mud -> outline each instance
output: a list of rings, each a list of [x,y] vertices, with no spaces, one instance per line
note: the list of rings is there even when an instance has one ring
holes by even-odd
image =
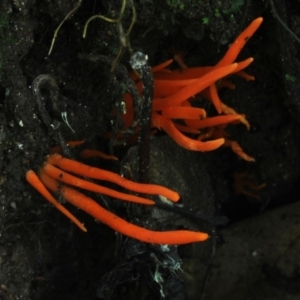
[[[116,26],[102,20],[91,21],[85,40],[82,35],[85,22],[93,15],[99,13],[117,15],[121,5],[121,1],[83,1],[77,11],[60,28],[50,56],[48,54],[55,29],[68,13],[77,5],[77,1],[17,1],[3,0],[0,4],[0,267],[0,299],[128,299],[158,299],[164,291],[167,299],[193,299],[202,293],[217,244],[222,244],[222,237],[214,233],[215,224],[197,223],[186,217],[159,211],[146,211],[126,206],[99,196],[98,200],[109,209],[134,222],[157,229],[169,229],[174,224],[178,227],[190,226],[211,231],[213,238],[208,244],[171,248],[168,255],[159,247],[139,243],[122,237],[77,209],[66,205],[88,228],[87,234],[81,232],[47,203],[25,180],[25,172],[30,169],[37,171],[52,147],[70,140],[86,140],[84,146],[108,152],[111,147],[108,139],[103,138],[107,132],[112,130],[112,110],[123,98],[125,78],[110,70],[120,49],[119,33]],[[160,153],[153,166],[152,180],[170,186],[179,180],[188,205],[207,216],[227,216],[234,226],[250,216],[256,216],[275,207],[280,208],[299,200],[300,94],[300,46],[273,16],[271,6],[257,1],[248,1],[231,11],[234,1],[213,1],[209,4],[197,4],[194,8],[176,6],[171,9],[159,1],[139,1],[136,5],[137,19],[130,36],[131,48],[148,53],[150,65],[155,65],[171,57],[170,47],[186,52],[185,61],[190,66],[213,65],[221,58],[234,38],[250,21],[259,16],[264,16],[264,23],[241,52],[240,60],[252,56],[255,60],[247,70],[257,80],[248,82],[240,78],[232,79],[236,86],[235,90],[224,89],[220,93],[222,100],[237,111],[246,115],[251,125],[249,133],[241,124],[229,129],[232,139],[238,141],[245,151],[256,159],[256,163],[242,162],[228,147],[209,153],[185,153],[160,133],[153,144],[153,155]],[[264,188],[255,192],[257,198],[234,193],[234,172],[247,173],[253,184],[267,183]],[[299,37],[300,12],[293,4],[274,2],[282,19]],[[57,84],[57,96],[52,96],[53,89],[49,83],[39,85],[47,114],[43,114],[33,88],[35,79],[45,73]],[[119,172],[124,164],[123,160],[131,146],[113,149],[121,162],[112,162],[93,159],[89,163]],[[129,28],[132,14],[128,5],[122,21],[124,28]],[[117,65],[129,67],[129,52],[127,48]],[[190,270],[190,276],[183,276],[180,270],[174,268],[184,260],[183,270]],[[60,110],[66,110],[69,126],[60,116]],[[78,160],[79,147],[67,153]],[[135,166],[133,154],[126,157]],[[159,281],[159,273],[164,278],[163,283]],[[52,121],[57,127],[48,126]],[[196,199],[203,204],[195,205]],[[175,179],[168,174],[176,174]]]

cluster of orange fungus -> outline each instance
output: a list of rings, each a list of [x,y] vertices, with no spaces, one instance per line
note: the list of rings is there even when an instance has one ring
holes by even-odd
[[[146,198],[127,193],[120,192],[96,183],[87,180],[82,178],[88,178],[96,180],[107,181],[115,184],[133,192],[152,195],[155,194],[163,196],[174,202],[178,202],[179,198],[178,193],[165,187],[154,184],[142,184],[131,181],[115,173],[86,165],[73,160],[62,157],[60,154],[51,154],[47,159],[40,169],[37,175],[34,171],[30,170],[26,173],[26,179],[30,184],[62,213],[79,227],[82,231],[87,231],[83,224],[52,196],[51,192],[61,194],[65,200],[89,214],[96,219],[109,226],[114,230],[127,236],[148,243],[177,245],[203,241],[210,237],[205,233],[186,230],[178,230],[162,232],[153,231],[140,227],[129,222],[108,211],[102,207],[95,201],[76,189],[82,189],[105,195],[122,200],[145,205],[155,205],[154,201]]]
[[[231,141],[225,134],[224,127],[229,124],[242,123],[250,130],[250,124],[246,119],[245,115],[239,114],[233,109],[224,104],[219,97],[218,92],[218,87],[228,87],[233,89],[234,85],[226,79],[229,75],[236,74],[248,80],[254,80],[254,77],[242,71],[253,62],[253,57],[240,62],[234,62],[247,41],[259,27],[263,20],[262,18],[257,18],[240,34],[232,44],[224,56],[216,66],[185,68],[178,70],[171,70],[167,68],[171,63],[172,59],[158,66],[152,68],[154,80],[154,92],[152,122],[152,127],[163,130],[177,143],[181,146],[189,150],[198,151],[209,151],[214,150],[222,146],[229,146],[239,156],[248,161],[254,161],[254,159],[245,153],[236,141]],[[203,96],[211,101],[219,116],[208,117],[204,109],[198,108],[194,104],[197,99],[197,95]],[[130,95],[126,94],[124,100],[126,104],[126,113],[122,116],[125,128],[129,127],[133,124],[134,114],[132,99]],[[132,74],[134,80],[140,93],[143,87],[136,74]]]

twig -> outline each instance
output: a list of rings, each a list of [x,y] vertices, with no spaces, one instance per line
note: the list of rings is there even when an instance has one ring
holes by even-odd
[[[82,0],[78,0],[78,2],[76,6],[67,14],[63,20],[59,25],[55,31],[53,36],[50,48],[48,54],[49,55],[51,54],[55,41],[58,33],[61,27],[68,18],[79,8],[82,2]]]
[[[284,28],[288,31],[297,42],[300,43],[300,38],[285,24],[281,19],[277,13],[275,7],[273,0],[269,0],[271,6],[272,12],[274,16],[283,27]]]
[[[143,89],[143,97],[140,110],[140,130],[139,153],[139,181],[147,183],[149,180],[148,176],[149,176],[150,147],[150,140],[151,122],[152,108],[154,85],[153,76],[150,67],[147,62],[148,56],[140,52],[135,52],[130,59],[130,63],[133,69],[139,73],[142,81]]]

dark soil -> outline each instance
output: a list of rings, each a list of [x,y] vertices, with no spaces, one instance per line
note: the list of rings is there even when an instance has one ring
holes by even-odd
[[[129,68],[129,50],[124,48],[124,54],[113,73],[111,67],[120,48],[117,26],[99,19],[90,22],[86,39],[82,38],[84,24],[94,13],[117,17],[122,1],[83,1],[78,9],[61,27],[56,38],[51,55],[48,54],[55,29],[70,11],[77,5],[77,1],[1,0],[0,5],[0,226],[0,299],[159,299],[164,294],[167,299],[198,299],[219,238],[215,233],[215,226],[204,222],[196,222],[188,217],[158,209],[146,210],[139,207],[122,205],[117,201],[99,196],[98,200],[108,209],[133,222],[149,228],[163,230],[187,227],[210,232],[213,238],[207,243],[180,247],[171,247],[167,253],[159,246],[147,245],[121,236],[70,205],[65,205],[88,227],[88,233],[82,233],[41,197],[25,180],[25,172],[30,169],[37,171],[52,147],[70,140],[86,140],[86,145],[64,151],[72,158],[79,159],[78,152],[84,148],[99,149],[107,153],[112,147],[104,133],[114,130],[111,111],[119,105],[123,97],[126,79],[122,67]],[[234,91],[224,89],[219,93],[222,100],[237,111],[246,115],[251,125],[249,133],[242,125],[232,127],[230,133],[248,154],[256,158],[256,163],[244,162],[226,147],[210,153],[192,153],[180,148],[162,133],[151,143],[151,181],[180,190],[185,206],[205,215],[216,225],[221,220],[212,216],[227,216],[232,224],[273,208],[284,206],[299,200],[300,168],[300,45],[274,17],[270,4],[259,1],[240,1],[246,3],[236,7],[238,1],[212,1],[208,4],[187,4],[183,7],[163,1],[135,1],[137,19],[130,36],[131,47],[148,54],[151,66],[171,58],[170,47],[185,51],[185,62],[190,66],[213,65],[222,57],[231,41],[254,19],[260,16],[264,18],[263,25],[247,44],[237,61],[254,56],[254,61],[247,71],[257,79],[249,82],[239,78],[232,79],[236,86]],[[119,172],[129,165],[135,174],[137,150],[128,146],[113,149],[121,162],[104,161],[94,158],[90,164]],[[300,7],[285,1],[273,1],[282,20],[296,35],[300,36]],[[254,184],[267,183],[264,189],[255,192],[259,198],[235,194],[233,176],[234,172],[247,173]],[[130,27],[131,15],[129,0],[122,21],[124,28]],[[189,280],[179,271],[182,260],[190,271]],[[40,106],[34,91],[38,87],[41,91],[44,110]],[[61,111],[66,111],[69,125],[61,119]]]

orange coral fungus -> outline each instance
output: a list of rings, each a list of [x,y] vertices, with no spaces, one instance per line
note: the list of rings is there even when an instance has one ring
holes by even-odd
[[[256,200],[260,200],[260,198],[258,194],[254,193],[256,191],[258,192],[266,186],[266,183],[259,184],[259,185],[252,182],[252,175],[246,172],[241,172],[237,172],[237,171],[233,173],[234,181],[234,189],[236,194],[238,195],[242,194],[252,198],[255,198]]]
[[[85,227],[81,224],[79,220],[70,213],[66,208],[56,201],[56,200],[49,192],[39,178],[34,171],[30,170],[26,172],[26,178],[29,184],[31,185],[41,194],[51,203],[68,218],[72,221],[82,230],[86,232],[87,231]]]
[[[163,196],[175,202],[179,201],[179,194],[167,188],[158,185],[152,184],[143,184],[134,182],[127,179],[115,173],[108,171],[89,166],[70,159],[64,158],[58,154],[48,156],[47,162],[64,170],[73,173],[77,175],[85,176],[93,179],[102,180],[112,182],[134,192],[149,194],[158,194]]]
[[[215,134],[206,134],[204,130],[208,130],[217,126],[238,123],[243,123],[249,131],[250,125],[245,116],[245,115],[237,113],[234,109],[229,107],[222,102],[218,94],[217,86],[225,86],[233,89],[235,86],[227,80],[222,81],[223,78],[233,74],[238,75],[248,80],[252,80],[255,78],[242,71],[254,61],[252,57],[240,62],[234,62],[247,41],[254,33],[258,28],[262,22],[263,18],[257,18],[240,34],[232,44],[222,59],[214,66],[187,68],[183,68],[176,70],[170,70],[166,68],[172,61],[168,61],[152,69],[154,80],[154,92],[152,122],[152,126],[163,130],[177,142],[178,144],[187,149],[197,151],[209,151],[214,150],[221,146],[230,146],[241,157],[249,161],[254,161],[251,157],[245,154],[236,142],[227,140],[223,137],[217,138]],[[215,108],[217,113],[224,115],[208,117],[204,109],[192,106],[196,95],[203,96],[211,101]],[[126,104],[126,113],[122,116],[125,128],[129,127],[133,124],[134,113],[131,96],[126,94],[124,100]],[[141,93],[142,85],[135,73],[131,77],[136,80],[137,88]],[[186,134],[197,134],[200,138],[195,138]],[[215,140],[207,141],[203,141],[203,139],[211,139],[216,138]],[[200,129],[204,131],[200,133]]]
[[[108,160],[118,160],[117,156],[109,155],[101,151],[92,149],[85,149],[80,152],[80,157],[87,159],[93,157],[97,157],[102,158]],[[77,140],[73,141],[69,141],[65,144],[69,147],[72,147],[81,145],[85,143],[86,142],[82,140],[78,141]],[[61,153],[62,151],[61,147],[59,146],[55,146],[50,149],[50,154]]]
[[[164,187],[153,184],[140,184],[124,178],[117,174],[104,170],[96,168],[65,158],[58,154],[54,154],[49,156],[39,171],[38,177],[31,169],[26,174],[26,179],[32,186],[60,211],[78,226],[81,230],[86,231],[86,229],[71,213],[55,200],[48,190],[54,193],[59,193],[69,202],[115,230],[125,235],[147,243],[164,244],[172,244],[177,245],[203,241],[209,238],[207,233],[198,232],[186,230],[179,230],[160,232],[149,230],[130,223],[101,207],[97,202],[78,191],[68,186],[70,185],[82,189],[111,196],[118,199],[146,205],[155,205],[155,201],[141,197],[117,191],[72,175],[70,173],[94,179],[112,182],[129,190],[146,194],[156,194],[167,198],[175,202],[179,201],[179,196],[176,192]]]

